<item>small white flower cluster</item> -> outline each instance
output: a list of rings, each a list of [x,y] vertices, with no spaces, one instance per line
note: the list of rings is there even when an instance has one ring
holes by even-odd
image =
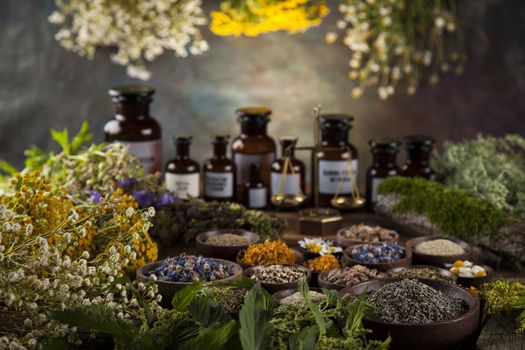
[[[178,57],[185,57],[190,53],[194,55],[200,54],[208,50],[208,43],[203,39],[198,26],[206,25],[207,21],[201,7],[201,0],[165,0],[131,1],[94,0],[86,1],[64,0],[56,0],[57,9],[49,18],[50,22],[62,26],[55,36],[64,48],[76,52],[82,56],[93,57],[97,47],[117,47],[118,51],[111,58],[114,63],[127,66],[127,75],[144,80],[149,80],[151,73],[145,68],[145,61],[153,61],[166,51],[173,50]]]
[[[360,98],[367,86],[378,85],[377,91],[380,98],[384,100],[394,94],[396,85],[404,79],[407,84],[407,94],[413,95],[425,74],[429,73],[428,83],[435,84],[439,81],[439,73],[449,72],[454,64],[457,75],[462,72],[466,55],[457,26],[455,11],[454,0],[443,1],[415,0],[345,0],[338,8],[344,17],[336,23],[337,29],[345,32],[343,42],[353,53],[349,61],[350,71],[348,75],[349,79],[358,81],[358,85],[352,89],[351,97]],[[331,32],[326,35],[326,42],[334,43],[339,35],[335,32]]]

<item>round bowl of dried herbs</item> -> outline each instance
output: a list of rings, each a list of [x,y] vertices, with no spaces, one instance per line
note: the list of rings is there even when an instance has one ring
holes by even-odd
[[[408,240],[406,244],[407,249],[411,251],[414,264],[423,265],[428,265],[442,267],[447,263],[452,263],[458,260],[467,260],[472,258],[472,250],[468,243],[451,237],[429,236],[425,236],[423,237],[419,237]]]
[[[225,229],[221,230],[218,230],[203,232],[196,237],[196,246],[198,254],[205,256],[233,261],[235,261],[237,254],[248,247],[249,245],[257,243],[260,241],[260,237],[255,233],[249,231],[236,229]]]
[[[267,241],[249,245],[247,249],[241,251],[237,254],[236,261],[242,268],[247,268],[260,265],[273,264],[299,264],[303,262],[304,258],[303,254],[296,250],[289,248],[287,244],[280,240],[275,240],[273,241]]]
[[[371,226],[361,223],[361,224],[343,227],[336,233],[336,240],[338,244],[345,248],[356,244],[389,242],[391,243],[399,241],[399,235],[396,231],[377,226]]]
[[[437,280],[397,279],[381,279],[365,282],[343,289],[341,295],[349,294],[353,296],[359,296],[366,292],[367,303],[373,307],[375,317],[366,316],[363,321],[364,327],[371,330],[370,338],[379,340],[390,336],[392,340],[390,349],[394,350],[419,349],[431,350],[456,349],[463,346],[470,348],[475,339],[480,323],[480,306],[479,299],[464,289],[453,284]]]
[[[400,278],[423,279],[427,279],[440,280],[446,282],[452,283],[456,283],[458,278],[455,274],[443,268],[427,265],[410,265],[412,266],[394,268],[387,271],[386,274],[389,278]]]
[[[171,301],[175,293],[181,289],[200,280],[212,284],[231,281],[241,278],[243,271],[242,267],[235,263],[227,260],[207,258],[202,256],[198,256],[181,254],[181,255],[153,262],[145,265],[137,269],[136,274],[136,278],[138,282],[143,282],[149,279],[156,281],[162,299],[161,306],[171,308]]]
[[[402,245],[396,242],[383,242],[379,243],[359,244],[350,246],[345,249],[343,256],[343,266],[348,266],[361,265],[371,269],[375,269],[381,272],[385,272],[390,269],[398,267],[409,266],[412,260],[411,252]]]
[[[296,264],[270,264],[266,265],[260,265],[249,268],[244,271],[244,275],[252,280],[252,281],[260,283],[262,287],[272,294],[284,289],[292,289],[297,287],[297,283],[301,277],[305,277],[307,282],[310,282],[311,278],[311,270],[304,266]]]
[[[278,291],[272,295],[277,302],[282,305],[287,305],[292,304],[301,307],[307,307],[306,303],[304,299],[299,291],[297,287],[289,289],[286,289]],[[314,304],[319,304],[325,301],[326,297],[323,292],[321,288],[309,288],[308,294],[310,298]]]
[[[382,278],[384,274],[375,269],[370,269],[361,265],[353,265],[355,266],[340,268],[321,272],[318,277],[318,283],[319,287],[324,288],[331,289],[339,291],[348,286],[352,286],[372,279]]]

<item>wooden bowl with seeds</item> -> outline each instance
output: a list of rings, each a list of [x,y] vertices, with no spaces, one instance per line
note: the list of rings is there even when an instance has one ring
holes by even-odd
[[[447,263],[453,263],[458,260],[472,260],[472,250],[469,244],[458,239],[448,237],[436,236],[426,236],[410,239],[406,244],[407,249],[412,253],[412,260],[413,264],[422,265],[429,265],[439,267],[443,267]],[[436,255],[424,253],[417,250],[417,246],[423,243],[429,244],[427,243],[438,240],[442,240],[449,241],[463,248],[463,253],[447,255]]]
[[[311,270],[304,266],[296,264],[269,264],[267,265],[261,265],[248,268],[244,272],[244,276],[245,276],[251,279],[255,282],[259,282],[263,288],[264,288],[271,294],[272,294],[284,289],[290,289],[297,288],[297,283],[301,277],[305,277],[307,282],[309,283],[311,279]],[[290,276],[292,274],[295,276]]]
[[[289,289],[285,289],[278,291],[272,295],[275,300],[280,304],[284,305],[281,301],[286,298],[291,296],[298,292],[298,288],[297,287]],[[323,292],[321,288],[309,288],[309,292],[314,292],[322,294],[324,296]]]
[[[237,254],[248,247],[249,245],[257,243],[260,241],[260,237],[255,233],[249,231],[237,229],[225,229],[221,230],[217,230],[200,233],[196,238],[196,246],[198,254],[203,256],[234,261],[235,261]]]
[[[398,245],[404,249],[404,255],[400,259],[387,262],[369,263],[358,260],[352,259],[352,250],[361,248],[361,247],[373,245],[379,243],[371,243],[369,244],[359,244],[351,246],[345,249],[343,256],[343,266],[348,267],[356,265],[361,265],[368,268],[377,270],[381,272],[385,272],[391,269],[398,267],[405,267],[411,265],[412,259],[411,251],[402,245]],[[380,243],[381,244],[385,242]]]
[[[458,279],[455,274],[443,268],[427,265],[412,265],[407,267],[400,267],[391,269],[386,272],[386,276],[390,278],[405,278],[428,279],[434,279],[452,283],[456,283]]]

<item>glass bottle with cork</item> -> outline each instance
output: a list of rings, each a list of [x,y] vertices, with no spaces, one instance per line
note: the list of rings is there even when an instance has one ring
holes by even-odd
[[[399,175],[400,171],[396,164],[396,156],[399,151],[400,142],[393,140],[383,140],[379,141],[370,141],[369,143],[373,157],[373,165],[367,170],[366,179],[367,190],[366,195],[366,206],[369,211],[373,211],[377,198],[377,186],[388,177]]]
[[[226,152],[227,146],[229,142],[229,135],[218,134],[213,137],[212,145],[214,150],[213,157],[205,161],[203,168],[204,186],[204,200],[227,201],[232,202],[236,200],[235,195],[235,169],[236,171],[235,165],[232,160],[227,157]]]
[[[165,169],[165,176],[166,188],[174,193],[178,197],[183,199],[199,197],[200,189],[200,174],[199,165],[197,162],[190,158],[190,148],[192,137],[190,136],[180,136],[175,138],[176,152],[176,157],[168,162]]]
[[[253,163],[249,165],[248,172],[248,178],[244,185],[244,199],[243,203],[247,208],[252,209],[257,209],[261,210],[266,209],[268,202],[268,191],[266,186],[261,175],[262,168],[260,163]]]
[[[289,195],[297,195],[305,193],[305,167],[304,163],[295,157],[295,148],[298,141],[298,137],[289,136],[285,136],[278,139],[281,146],[281,157],[272,163],[271,174],[271,194],[274,195],[278,194]],[[290,160],[286,170],[285,167],[286,159]]]
[[[420,177],[431,180],[435,180],[435,174],[430,165],[430,160],[433,149],[436,142],[434,138],[422,135],[412,135],[404,138],[404,139],[408,154],[408,159],[402,168],[402,175],[408,177]]]
[[[129,153],[139,159],[146,173],[154,173],[160,171],[162,162],[161,157],[162,148],[161,133],[161,126],[154,118],[150,116],[149,109],[155,89],[147,86],[137,85],[124,85],[114,87],[109,90],[109,94],[116,105],[116,116],[104,125],[105,142],[117,142],[125,144],[129,149]]]
[[[358,152],[355,146],[348,141],[349,133],[352,127],[353,116],[342,114],[321,114],[318,118],[318,124],[320,131],[320,136],[319,145],[315,152],[315,158],[317,161],[317,178],[314,173],[312,178],[317,179],[318,203],[320,207],[327,207],[331,205],[331,201],[336,195],[351,196],[354,192],[354,188],[357,184],[357,177],[359,165]],[[315,185],[312,190],[315,195]],[[316,181],[311,181],[314,185]]]
[[[266,187],[270,187],[271,177],[270,175],[272,162],[275,160],[276,146],[274,141],[267,133],[267,126],[270,120],[269,116],[273,112],[269,109],[264,107],[247,107],[237,109],[238,121],[241,126],[241,134],[232,141],[232,157],[236,167],[236,177],[237,195],[241,202],[244,197],[244,193],[245,185],[248,180],[250,169],[250,165],[256,163],[260,164],[262,181]]]

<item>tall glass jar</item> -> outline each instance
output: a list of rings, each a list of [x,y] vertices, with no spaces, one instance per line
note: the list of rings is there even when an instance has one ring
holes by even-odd
[[[377,186],[387,178],[393,176],[399,175],[400,171],[396,164],[396,156],[399,151],[400,142],[392,140],[385,140],[383,141],[370,141],[369,143],[373,157],[373,165],[367,170],[366,179],[367,186],[366,201],[367,208],[369,211],[373,211],[377,198]]]
[[[295,149],[298,139],[297,137],[287,136],[278,139],[281,146],[281,157],[272,163],[271,178],[271,195],[279,194],[288,195],[298,195],[302,192],[304,195],[305,191],[305,167],[304,163],[295,157]],[[286,170],[286,175],[282,184],[281,192],[279,192],[283,175],[283,170]],[[287,169],[284,169],[285,159],[289,157],[289,165]]]
[[[422,177],[431,180],[435,180],[435,174],[430,165],[430,159],[436,140],[431,137],[420,135],[412,135],[404,138],[408,154],[408,159],[402,169],[402,175],[409,177]]]
[[[226,152],[227,146],[229,142],[229,135],[215,135],[212,142],[214,151],[213,153],[213,157],[205,161],[203,169],[204,183],[204,200],[227,201],[231,202],[235,201],[235,165],[232,160],[227,157]]]
[[[359,166],[358,153],[356,147],[350,143],[348,139],[354,117],[343,114],[323,114],[318,117],[318,122],[320,134],[320,144],[316,151],[317,167],[317,186],[319,206],[325,207],[330,206],[330,201],[337,194],[344,196],[351,196],[354,188],[356,184]],[[315,187],[312,191],[315,195]],[[351,178],[355,183],[351,182]],[[349,172],[350,168],[352,173]]]
[[[128,146],[130,154],[138,158],[147,173],[154,173],[160,171],[162,162],[161,157],[162,144],[161,137],[161,126],[149,113],[149,107],[156,89],[150,87],[139,85],[124,85],[114,87],[109,90],[109,94],[116,105],[116,113],[115,117],[106,123],[104,127],[105,138],[106,142],[117,142],[122,143]]]
[[[176,149],[176,154],[175,158],[169,161],[166,166],[165,180],[167,189],[173,192],[178,198],[186,199],[190,197],[195,198],[199,197],[200,189],[200,174],[199,165],[197,162],[190,158],[190,148],[192,137],[188,136],[180,136],[175,139]]]
[[[234,139],[232,143],[232,157],[236,167],[236,175],[237,197],[241,202],[244,198],[245,183],[248,181],[250,164],[260,164],[262,181],[267,189],[270,185],[270,175],[272,162],[275,160],[276,146],[274,141],[267,133],[267,126],[270,120],[271,109],[261,107],[247,107],[245,108],[240,108],[236,111],[241,128],[241,132],[239,136]]]

